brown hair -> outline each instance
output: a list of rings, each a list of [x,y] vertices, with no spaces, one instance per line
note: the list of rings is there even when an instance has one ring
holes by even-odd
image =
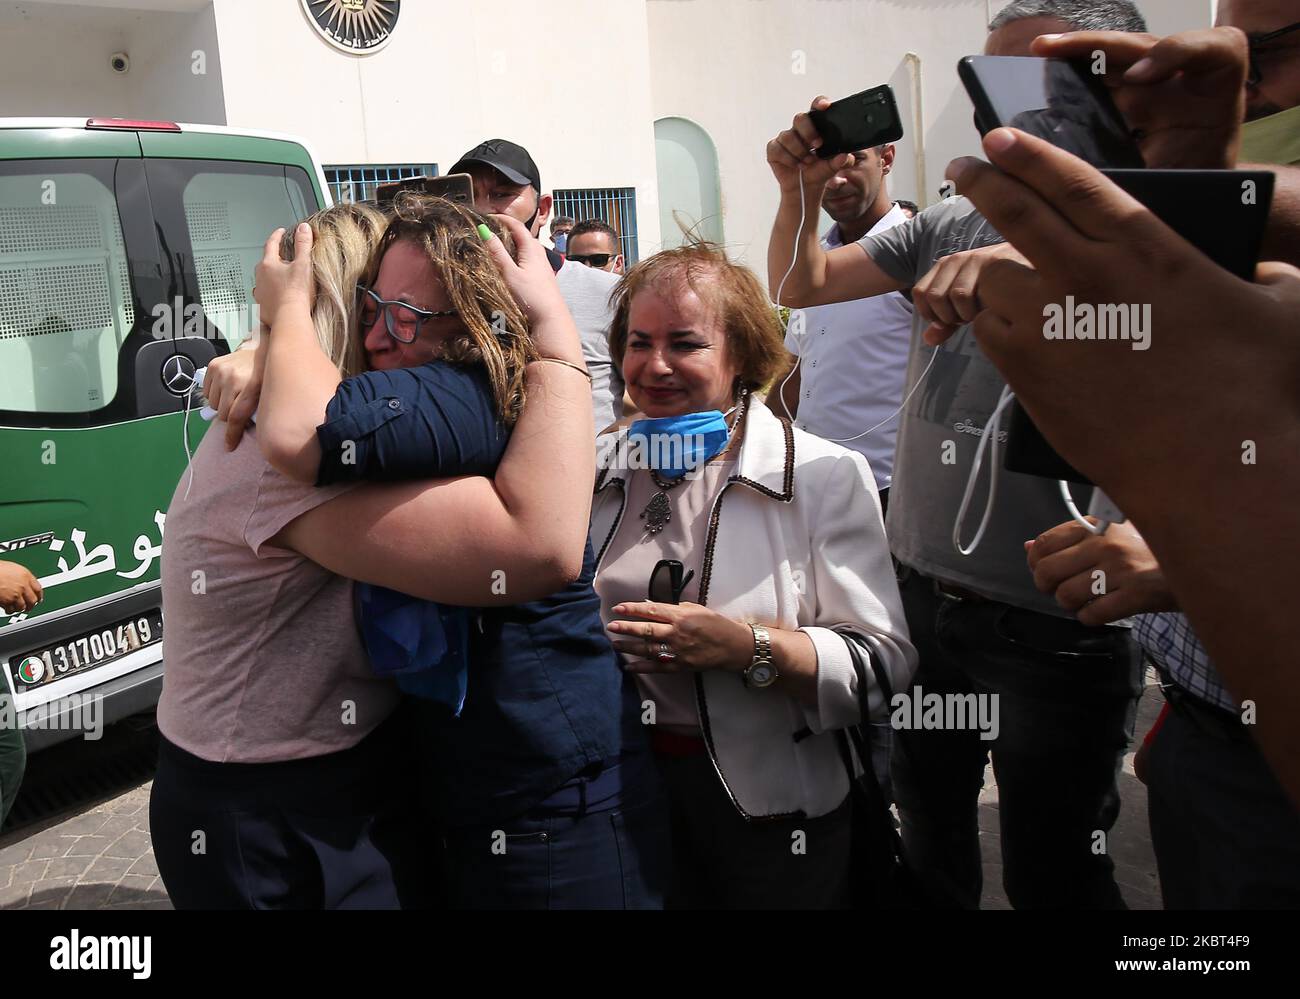
[[[726,332],[728,349],[738,371],[738,389],[760,390],[777,376],[787,364],[782,328],[764,287],[750,270],[729,260],[725,252],[715,244],[699,241],[660,252],[636,264],[622,278],[610,296],[615,312],[609,336],[611,357],[621,368],[629,334],[628,323],[632,299],[640,292],[651,288],[672,294],[684,282],[719,319]]]
[[[365,359],[360,336],[354,335],[356,284],[364,278],[389,221],[388,215],[370,205],[362,203],[341,203],[310,215],[306,220],[313,232],[312,261],[316,292],[312,313],[313,324],[321,348],[344,379],[365,370]],[[280,256],[287,261],[294,260],[294,229],[291,225],[281,239]]]
[[[419,246],[434,267],[466,331],[445,343],[440,358],[455,363],[482,363],[489,375],[499,415],[508,426],[517,420],[524,402],[525,366],[539,356],[530,337],[527,319],[476,229],[482,223],[495,231],[513,257],[515,250],[512,238],[500,224],[450,200],[407,191],[398,194],[392,205],[393,216],[373,258],[366,284],[372,284],[387,249],[400,240]]]

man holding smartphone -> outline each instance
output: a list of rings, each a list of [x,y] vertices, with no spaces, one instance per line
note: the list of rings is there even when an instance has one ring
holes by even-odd
[[[624,385],[621,371],[612,363],[608,343],[608,332],[614,316],[608,300],[617,277],[566,259],[559,253],[547,247],[547,253],[565,301],[581,335],[585,360],[592,379],[595,435],[599,435],[623,416]],[[540,171],[526,148],[504,139],[486,140],[463,155],[448,172],[470,174],[474,185],[474,208],[482,214],[496,213],[509,215],[524,224],[534,237],[538,237],[550,214],[553,196],[541,192]]]
[[[896,414],[902,398],[913,312],[911,302],[901,292],[806,309],[792,315],[785,342],[793,368],[768,395],[767,404],[777,415],[789,417],[799,428],[854,449],[866,457],[875,479],[883,510],[887,511],[898,422]],[[853,152],[852,161],[827,181],[821,206],[834,222],[820,240],[826,250],[854,243],[907,221],[904,210],[889,199],[887,177],[894,163],[895,145],[890,143]]]
[[[785,306],[820,305],[910,289],[919,321],[914,324],[906,385],[916,387],[901,416],[888,525],[912,638],[921,656],[914,692],[987,696],[1000,717],[999,736],[986,742],[976,730],[903,730],[896,734],[893,778],[908,857],[939,903],[976,908],[982,889],[977,800],[990,754],[997,773],[1005,890],[1014,907],[1123,908],[1104,840],[1118,814],[1117,772],[1129,739],[1141,686],[1141,660],[1126,628],[1083,626],[1037,589],[1024,561],[1024,541],[1060,522],[1063,508],[1056,482],[1003,471],[982,543],[966,556],[954,545],[954,529],[977,449],[1005,384],[971,337],[968,324],[979,311],[975,290],[981,269],[996,258],[1019,256],[965,198],[951,198],[888,231],[828,252],[801,226],[800,187],[813,216],[828,180],[844,159],[820,160],[811,152],[821,141],[806,114],[768,144],[768,160],[781,188],[781,202],[769,249],[769,287]],[[1039,34],[1088,30],[1144,31],[1145,23],[1129,0],[1014,0],[993,20],[984,50],[988,55],[1028,55],[1030,42]],[[969,552],[981,503],[956,532]],[[789,271],[798,233],[798,257]]]

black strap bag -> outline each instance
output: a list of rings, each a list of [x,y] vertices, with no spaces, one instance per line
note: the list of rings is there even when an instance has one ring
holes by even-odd
[[[878,781],[873,767],[868,709],[868,668],[872,671],[888,705],[893,701],[892,685],[884,668],[859,636],[846,633],[844,637],[857,678],[862,721],[857,725],[838,732],[840,751],[849,778],[853,837],[850,865],[851,907],[861,909],[918,909],[927,907],[923,888],[905,860],[902,843],[887,798]],[[853,757],[854,752],[862,764],[862,772],[858,774]]]

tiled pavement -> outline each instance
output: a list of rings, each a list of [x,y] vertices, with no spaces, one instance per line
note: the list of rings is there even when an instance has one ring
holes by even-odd
[[[132,909],[171,908],[154,863],[148,828],[148,800],[151,784],[145,784],[73,817],[30,834],[0,849],[0,909],[29,908],[56,909]]]
[[[148,798],[151,784],[147,783],[73,817],[26,834],[23,839],[0,848],[0,909],[30,908],[95,909],[171,908],[155,866],[148,830]],[[1121,890],[1131,909],[1160,908],[1158,885],[1147,825],[1145,788],[1133,776],[1131,751],[1119,780],[1123,804],[1120,817],[1110,837]],[[980,807],[981,844],[984,856],[984,908],[1001,909],[1009,908],[1001,883],[1002,869],[998,840],[998,795],[990,768]],[[1159,710],[1161,699],[1155,686],[1148,686],[1139,708],[1137,739],[1146,733]]]

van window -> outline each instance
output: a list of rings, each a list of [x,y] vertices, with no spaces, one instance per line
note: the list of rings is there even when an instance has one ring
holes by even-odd
[[[0,165],[0,409],[29,413],[78,413],[101,409],[115,397],[118,385],[118,352],[135,321],[129,272],[116,200],[102,167],[80,173],[66,162],[17,161]]]
[[[184,186],[182,200],[192,248],[200,300],[208,320],[220,329],[232,349],[251,332],[253,270],[261,259],[266,239],[276,227],[292,225],[315,211],[315,199],[304,192],[305,173],[298,184],[290,181],[281,169],[270,175],[237,174],[218,169],[196,173]]]
[[[254,269],[261,258],[267,237],[278,227],[289,227],[318,210],[317,196],[305,170],[295,166],[208,160],[152,159],[146,161],[150,196],[165,254],[183,274],[183,283],[200,302],[207,320],[232,349],[252,332]]]

